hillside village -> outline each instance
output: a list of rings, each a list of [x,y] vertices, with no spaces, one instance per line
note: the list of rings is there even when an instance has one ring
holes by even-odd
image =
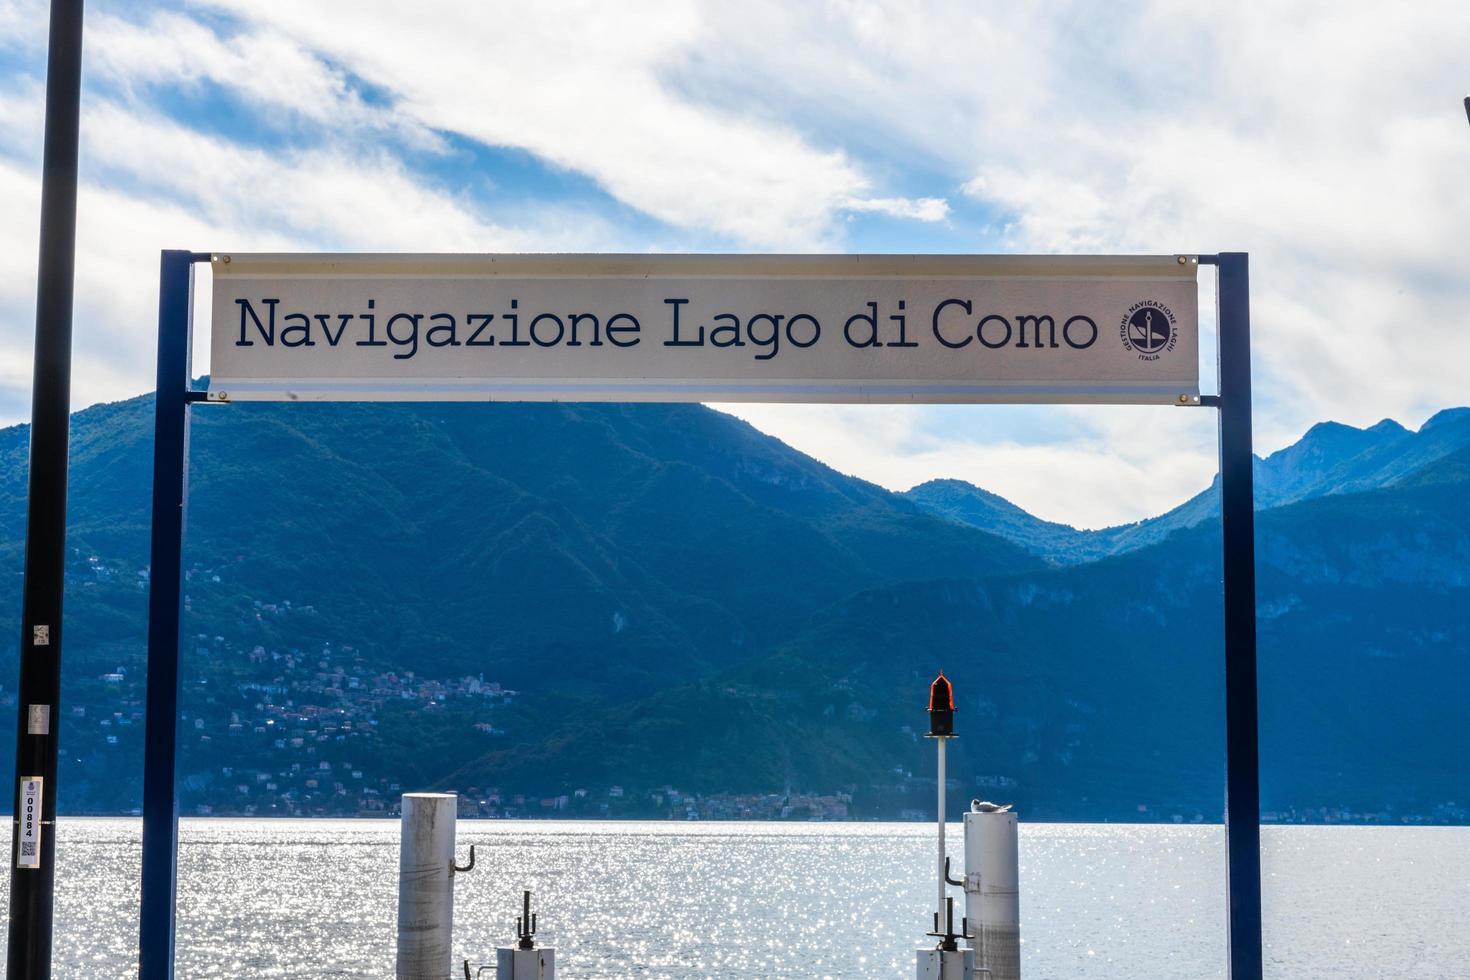
[[[268,649],[265,645],[202,633],[190,637],[185,649],[186,691],[180,719],[183,810],[198,816],[387,816],[396,814],[400,793],[425,787],[404,785],[384,756],[383,716],[414,716],[413,724],[441,732],[470,752],[490,750],[507,737],[506,718],[522,694],[484,676],[428,678],[412,670],[375,670],[357,647],[327,642],[314,651]],[[614,784],[543,795],[490,786],[441,787],[460,794],[460,816],[471,818],[596,817],[630,816],[678,819],[844,820],[850,818],[851,793],[695,794],[667,784],[638,790]],[[67,708],[67,728],[77,753],[126,751],[141,739],[145,720],[142,672],[119,666],[81,681],[89,702]],[[129,578],[118,562],[77,554],[68,576],[77,587]],[[316,615],[310,604],[254,599],[249,604],[256,625]],[[187,571],[186,580],[220,582],[217,570],[196,565]],[[14,694],[0,688],[0,705],[14,707]],[[147,570],[132,575],[140,589],[146,587]]]
[[[190,678],[181,719],[181,792],[185,812],[198,816],[396,816],[400,793],[427,788],[405,784],[384,757],[385,741],[401,742],[404,712],[419,726],[436,730],[471,751],[488,751],[507,741],[514,708],[524,695],[482,675],[431,679],[410,670],[378,670],[353,645],[326,643],[316,651],[266,649],[265,644],[243,644],[219,635],[195,634],[184,657]],[[434,786],[458,794],[460,817],[493,819],[634,817],[660,819],[837,821],[861,818],[850,791],[757,793],[694,793],[666,784],[637,788],[637,773],[627,783],[582,787],[546,795],[494,785]],[[144,724],[142,676],[121,665],[86,680],[87,702],[67,708],[68,738],[102,754],[126,750],[141,739]],[[1274,823],[1464,823],[1470,810],[1451,801],[1429,813],[1397,813],[1392,805],[1370,812],[1330,806],[1265,812],[1262,819]],[[257,623],[315,614],[313,607],[283,599],[250,601]],[[75,563],[76,571],[102,582],[113,578],[117,566],[94,555]],[[933,781],[901,771],[891,775],[923,801],[932,790]],[[1140,803],[1139,818],[1198,823],[1204,815],[1162,812]],[[932,820],[932,812],[919,805],[880,815],[907,820]],[[213,570],[195,567],[190,575],[219,581]],[[13,707],[15,694],[0,689],[0,706]],[[1004,792],[1006,780],[1000,779],[990,788]],[[384,733],[385,714],[395,719]],[[953,791],[967,790],[951,779]]]

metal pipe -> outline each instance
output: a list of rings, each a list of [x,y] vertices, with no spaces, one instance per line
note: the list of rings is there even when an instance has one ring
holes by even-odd
[[[937,869],[937,889],[936,922],[940,924],[936,929],[942,928],[946,911],[946,879],[947,875],[945,831],[946,797],[946,737],[936,738],[938,755],[937,776],[937,820],[938,828]]]
[[[452,968],[453,883],[457,801],[455,794],[417,793],[402,796],[396,974],[397,980],[450,980]]]
[[[70,391],[83,12],[82,0],[52,0],[50,15],[40,221],[40,237],[30,440],[27,528],[24,568],[17,733],[7,967],[9,980],[47,980],[51,975],[54,900],[56,791],[70,410]]]

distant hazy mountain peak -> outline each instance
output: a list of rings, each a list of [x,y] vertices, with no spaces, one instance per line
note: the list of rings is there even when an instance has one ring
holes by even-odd
[[[1359,452],[1369,446],[1410,436],[1410,431],[1391,419],[1385,419],[1370,427],[1360,428],[1335,421],[1323,421],[1312,426],[1298,442],[1270,455],[1267,459],[1307,453],[1321,453],[1338,454]]]
[[[1463,423],[1470,422],[1470,407],[1456,407],[1440,410],[1423,423],[1419,430],[1422,435],[1432,429]]]
[[[981,501],[1003,512],[1025,515],[1031,517],[1028,512],[1000,495],[964,480],[949,478],[943,478],[926,481],[904,493],[911,498],[920,497],[934,501],[946,499],[953,500]]]
[[[1256,509],[1260,510],[1331,495],[1369,491],[1414,480],[1433,482],[1455,481],[1463,470],[1462,456],[1470,447],[1470,408],[1451,408],[1435,414],[1415,433],[1388,417],[1364,429],[1329,419],[1311,426],[1298,441],[1254,462]],[[1218,514],[1218,475],[1209,488],[1165,514],[1132,524],[1088,532],[1037,519],[1002,497],[959,480],[933,480],[915,487],[906,494],[918,506],[954,521],[998,534],[1057,564],[1072,564],[1130,551],[1162,541],[1171,534],[1212,518]]]
[[[1404,435],[1409,434],[1409,430],[1395,420],[1390,418],[1384,418],[1366,430],[1367,432],[1379,434],[1387,434]]]
[[[989,492],[967,481],[955,478],[937,478],[921,482],[904,493],[911,493],[920,489],[949,491],[953,490],[968,491],[977,491],[988,494]]]
[[[1303,442],[1339,435],[1344,437],[1351,433],[1359,433],[1365,430],[1334,420],[1323,420],[1312,425],[1294,445],[1298,445]]]

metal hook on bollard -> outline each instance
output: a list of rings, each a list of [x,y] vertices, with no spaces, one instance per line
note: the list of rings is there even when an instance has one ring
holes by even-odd
[[[454,873],[468,873],[474,869],[476,858],[475,845],[471,844],[469,850],[469,860],[468,864],[461,866],[456,863],[452,863],[451,866]]]

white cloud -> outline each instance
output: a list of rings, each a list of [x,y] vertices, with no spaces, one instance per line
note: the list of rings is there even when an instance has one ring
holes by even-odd
[[[0,49],[33,50],[44,45],[47,37],[48,5],[44,0],[0,0]]]
[[[1470,204],[1462,186],[1470,145],[1460,102],[1470,6],[1438,0],[1386,8],[1366,1],[1325,7],[1303,0],[1218,10],[1167,2],[1090,10],[1030,3],[985,7],[959,0],[827,0],[823,3],[662,1],[634,7],[579,1],[530,5],[357,3],[203,0],[208,16],[168,13],[89,17],[89,95],[78,299],[100,346],[77,391],[126,393],[147,388],[158,245],[319,248],[651,248],[649,233],[590,220],[532,191],[512,222],[415,173],[398,151],[440,147],[438,133],[520,151],[594,182],[619,202],[673,226],[676,240],[768,249],[842,248],[849,215],[878,214],[905,219],[920,242],[972,237],[975,247],[1039,251],[1251,251],[1259,448],[1275,449],[1324,416],[1365,425],[1387,415],[1413,423],[1442,405],[1470,402],[1470,280],[1459,257]],[[967,476],[1056,518],[1091,524],[1145,516],[1198,491],[1213,472],[1212,429],[1184,412],[1035,410],[1053,429],[1046,443],[933,437],[926,408],[742,407],[740,414],[839,467],[898,488],[931,476]],[[13,364],[30,332],[40,91],[21,74],[0,91],[0,258],[11,272],[0,284],[0,385],[30,375]],[[195,131],[153,107],[161,93],[225,88],[256,111],[255,125],[290,133],[289,150],[266,150]],[[44,41],[44,3],[0,0],[0,51],[38,52]]]
[[[398,161],[384,152],[360,151],[352,154],[333,148],[300,152],[247,148],[111,104],[91,104],[83,128],[91,163],[137,186],[139,194],[189,206],[222,229],[238,229],[251,236],[268,235],[299,248],[416,251],[529,251],[542,242],[534,235],[501,228],[481,220],[461,201],[431,190],[412,178]],[[225,231],[226,240],[206,247],[235,248],[233,231]]]
[[[1151,85],[1132,110],[1120,104],[1133,85],[1113,88],[1107,112],[1085,121],[1058,104],[1057,126],[982,164],[965,189],[1013,215],[1006,234],[1015,248],[1152,250],[1219,247],[1251,251],[1255,353],[1263,446],[1274,448],[1323,416],[1365,425],[1385,416],[1420,418],[1437,407],[1470,401],[1470,334],[1465,330],[1470,282],[1453,258],[1470,222],[1470,196],[1462,191],[1470,144],[1459,100],[1470,7],[1427,3],[1386,10],[1376,5],[1334,6],[1329,16],[1308,3],[1232,9],[1228,16],[1170,10],[1139,19],[1131,50],[1175,52],[1174,58],[1153,65],[1155,78],[1166,79],[1172,61],[1189,64],[1189,87],[1199,97],[1186,106]]]
[[[867,213],[876,213],[928,222],[937,222],[945,220],[949,214],[949,206],[947,201],[941,198],[925,198],[916,199],[908,198],[885,198],[851,199],[842,203],[842,209],[850,212]]]
[[[79,193],[73,399],[75,407],[130,396],[152,387],[159,251],[166,248],[260,250],[527,251],[573,241],[590,250],[605,246],[607,229],[584,216],[551,211],[539,229],[510,229],[486,222],[460,200],[422,186],[386,153],[353,158],[335,150],[275,152],[246,148],[113,103],[93,101],[84,113],[83,144],[90,166],[108,176],[106,181],[84,181]],[[0,286],[0,321],[7,325],[0,339],[0,387],[28,385],[40,189],[38,167],[0,158],[0,212],[14,218],[0,237],[0,260],[10,272]],[[0,94],[0,133],[20,133],[40,126],[31,102]],[[201,330],[196,340],[196,371],[207,366],[208,336]],[[201,298],[207,298],[207,275],[200,280]]]
[[[1470,140],[1461,106],[1470,6],[1445,0],[1397,6],[1287,2],[1218,9],[1161,2],[1079,12],[1066,6],[931,4],[846,0],[803,5],[754,2],[706,8],[724,42],[707,57],[695,87],[782,102],[788,118],[818,129],[835,117],[851,140],[871,133],[874,152],[955,172],[963,194],[997,211],[994,230],[1004,248],[1033,252],[1247,250],[1252,256],[1257,446],[1273,451],[1325,416],[1363,425],[1389,416],[1414,424],[1439,407],[1470,402],[1470,279],[1460,258],[1470,205],[1464,186]],[[1140,471],[1129,499],[1142,500],[1167,481]],[[847,460],[854,469],[888,467],[870,452]],[[778,418],[765,424],[784,436]]]
[[[19,78],[8,88],[0,88],[0,144],[11,157],[34,161],[38,167],[41,156],[44,110],[44,87],[37,79]]]
[[[159,251],[215,232],[182,209],[145,203],[98,188],[84,187],[79,194],[72,394],[74,407],[136,395],[153,375]],[[0,161],[0,209],[15,217],[30,235],[0,235],[0,261],[5,262],[23,288],[0,295],[0,317],[7,325],[0,353],[0,383],[11,400],[23,400],[29,386],[36,260],[35,233],[38,223],[39,182],[37,174]]]
[[[487,145],[523,148],[558,166],[590,176],[617,199],[676,227],[713,233],[749,246],[804,250],[838,245],[836,215],[843,210],[870,210],[935,221],[936,203],[870,198],[871,179],[841,148],[814,145],[793,127],[774,121],[759,106],[713,107],[689,96],[664,79],[710,42],[701,25],[709,9],[676,0],[635,6],[580,2],[509,7],[475,2],[442,5],[428,18],[419,8],[383,0],[264,4],[219,0],[219,5],[247,21],[311,47],[391,92],[399,109],[430,128],[463,134]]]
[[[341,72],[280,33],[243,31],[225,36],[187,16],[161,12],[140,23],[100,14],[89,20],[86,52],[90,71],[132,93],[148,88],[194,88],[208,81],[251,104],[272,109],[284,109],[306,121],[329,127],[338,139],[357,130],[396,134],[423,148],[440,148],[443,142],[417,122],[387,106],[366,104]]]
[[[777,436],[792,447],[826,461],[836,469],[899,492],[934,478],[962,479],[1000,494],[1042,518],[1083,527],[1108,527],[1161,513],[1208,486],[1216,470],[1214,414],[1208,410],[1137,406],[1073,408],[1033,407],[1001,413],[995,406],[974,405],[946,416],[955,423],[936,434],[924,406],[853,406],[728,404],[715,406]],[[1046,438],[1025,443],[996,429],[1017,422],[1016,412],[1024,413],[1026,433],[1047,432]]]

